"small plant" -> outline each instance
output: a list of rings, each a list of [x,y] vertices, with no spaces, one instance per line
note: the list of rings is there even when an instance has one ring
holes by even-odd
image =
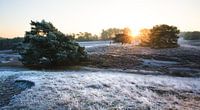
[[[80,47],[79,44],[73,41],[73,36],[66,35],[59,31],[54,27],[52,23],[48,22],[44,21],[38,22],[31,21],[31,31],[25,33],[24,41],[23,41],[17,49],[19,53],[21,56],[21,61],[25,66],[34,67],[47,67],[58,66],[73,65],[82,61],[87,58],[87,54],[84,47]]]

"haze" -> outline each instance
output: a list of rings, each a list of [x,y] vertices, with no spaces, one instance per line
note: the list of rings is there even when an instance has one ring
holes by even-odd
[[[31,30],[29,24],[31,20],[35,20],[39,21],[43,19],[51,22],[60,30],[65,33],[90,32],[94,34],[99,34],[102,29],[113,27],[121,28],[126,27],[130,27],[135,35],[142,28],[150,28],[154,25],[159,24],[165,24],[174,25],[178,27],[181,31],[200,31],[200,1],[198,0],[0,0],[0,37],[10,37],[23,36],[25,31]]]

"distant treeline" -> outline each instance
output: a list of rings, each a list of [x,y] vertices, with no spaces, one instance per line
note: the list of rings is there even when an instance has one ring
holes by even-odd
[[[103,29],[100,35],[98,37],[98,35],[87,32],[82,32],[69,34],[72,36],[73,36],[74,40],[79,41],[89,41],[104,40],[111,40],[116,36],[114,35],[121,34],[125,31],[131,32],[131,30],[127,27],[125,28],[113,28]]]
[[[4,50],[15,49],[15,48],[17,45],[18,44],[22,42],[23,42],[24,38],[24,37],[7,38],[0,37],[0,50]],[[70,34],[70,36],[71,36],[73,40],[78,41],[94,41],[101,40],[100,37],[99,37],[96,35],[92,35],[91,33],[87,32],[81,32],[77,34]]]
[[[200,40],[200,32],[199,31],[196,31],[192,32],[184,32],[180,35],[183,36],[184,39],[187,40]]]
[[[93,33],[85,32],[81,32],[77,33],[76,34],[74,33],[70,34],[74,40],[79,41],[94,41],[99,40],[99,39],[98,35],[93,34],[95,35],[91,34]]]
[[[72,38],[73,40],[78,41],[90,41],[105,40],[111,40],[116,36],[114,35],[122,33],[125,30],[131,30],[128,28],[121,29],[119,28],[109,28],[107,29],[103,29],[100,35],[93,34],[89,32],[85,32],[73,33],[69,34]],[[15,47],[16,47],[17,44],[23,41],[23,37],[10,38],[6,38],[0,37],[0,50],[4,50],[13,49]]]
[[[15,48],[17,44],[23,41],[23,38],[18,37],[10,39],[8,38],[4,38],[0,37],[0,50],[4,50],[13,49]]]

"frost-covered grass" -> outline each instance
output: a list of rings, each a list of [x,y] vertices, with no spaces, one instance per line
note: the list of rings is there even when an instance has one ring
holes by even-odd
[[[56,109],[60,110],[67,109],[87,109],[91,110],[98,109],[147,109],[167,109],[171,108],[184,109],[199,109],[200,97],[200,78],[187,78],[164,76],[140,75],[109,71],[74,71],[56,72],[34,71],[25,70],[23,71],[13,71],[0,71],[0,74],[15,75],[19,77],[15,80],[28,80],[34,82],[35,86],[22,92],[21,94],[14,96],[9,105],[2,108],[3,109],[32,109],[37,110]]]
[[[160,71],[152,71],[143,69],[135,70],[133,69],[119,70],[111,68],[107,70],[99,69],[92,70],[91,68],[78,71],[63,71],[59,72],[53,71],[49,72],[45,71],[37,71],[19,68],[9,67],[0,67],[0,82],[11,76],[16,76],[17,80],[26,80],[34,82],[34,86],[31,88],[24,91],[17,95],[15,95],[7,106],[0,108],[1,109],[22,109],[26,110],[28,109],[37,110],[58,109],[56,110],[77,109],[85,109],[90,110],[103,109],[107,110],[108,109],[155,109],[196,109],[196,110],[200,109],[200,78],[190,78],[176,77],[156,75]],[[112,51],[107,51],[110,49],[118,55],[128,52],[128,54],[141,54],[150,55],[156,53],[158,53],[162,55],[166,54],[170,56],[171,54],[175,55],[186,55],[186,59],[193,54],[199,57],[199,50],[191,48],[183,48],[158,50],[154,50],[147,48],[124,46],[115,45],[108,48],[101,48],[97,47],[93,48],[87,48],[88,54],[96,53],[101,54],[106,53],[112,53]],[[14,61],[11,57],[18,58],[17,54],[13,56],[5,55],[3,51],[0,61]],[[162,62],[154,60],[153,64],[158,63],[167,64],[172,62]],[[154,75],[144,75],[144,74],[154,73]],[[129,74],[124,72],[135,73],[137,74]],[[195,59],[199,58],[194,56],[194,60]],[[174,66],[173,69],[177,69]],[[3,64],[4,62],[0,62]]]

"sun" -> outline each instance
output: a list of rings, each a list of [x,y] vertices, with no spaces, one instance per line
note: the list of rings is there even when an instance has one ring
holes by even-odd
[[[137,37],[138,36],[140,32],[140,28],[130,27],[131,31],[131,35],[134,37]]]
[[[138,37],[139,33],[140,32],[135,31],[131,33],[132,38],[134,38],[134,39]]]

